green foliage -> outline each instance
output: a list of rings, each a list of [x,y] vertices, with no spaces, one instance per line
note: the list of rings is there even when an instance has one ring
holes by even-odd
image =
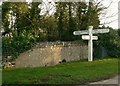
[[[85,2],[78,2],[80,3],[72,2],[63,2],[65,3],[59,2],[55,4],[56,10],[55,14],[50,16],[46,15],[48,14],[42,15],[40,15],[41,10],[42,9],[37,7],[42,4],[40,3],[34,3],[34,2],[29,4],[25,3],[20,3],[22,2],[16,3],[10,3],[4,2],[3,5],[3,26],[5,30],[5,32],[11,33],[9,32],[16,31],[18,36],[21,34],[22,34],[23,30],[28,30],[32,31],[35,35],[39,35],[40,38],[43,38],[39,40],[56,41],[54,40],[69,41],[77,40],[80,38],[78,37],[73,35],[73,31],[81,29],[87,29],[89,25],[93,25],[94,27],[98,27],[99,25],[99,16],[102,9],[102,8],[101,6],[100,8],[98,3],[97,5],[92,2],[89,3],[89,7]],[[13,20],[12,16],[15,17],[15,21],[13,23]],[[38,31],[41,29],[43,32]],[[49,9],[48,11],[50,11]]]
[[[99,6],[99,2],[96,6],[96,4],[92,2],[89,3],[89,7],[85,2],[77,2],[79,3],[71,2],[64,2],[66,3],[58,2],[60,3],[56,3],[56,11],[55,15],[54,15],[57,21],[56,20],[57,24],[57,27],[59,38],[57,39],[66,41],[70,40],[68,41],[78,40],[79,38],[73,35],[73,31],[77,30],[88,29],[88,26],[92,25],[96,28],[98,28],[100,23],[99,18],[99,14],[100,16],[102,9],[103,11],[103,7]]]
[[[84,61],[70,62],[49,67],[30,68],[10,69],[8,70],[3,70],[2,73],[3,78],[2,80],[2,84],[10,84],[14,85],[19,84],[77,84],[84,84],[89,83],[95,81],[106,79],[118,74],[118,59],[108,58],[109,59],[104,59],[96,60],[92,62]]]
[[[35,43],[37,38],[33,37],[35,36],[30,33],[24,32],[18,36],[17,35],[14,31],[13,36],[12,38],[5,38],[7,37],[2,38],[2,45],[3,43],[2,49],[3,57],[10,56],[14,57],[12,59],[14,60],[20,53],[25,52],[25,51],[30,49]]]
[[[55,14],[51,15],[47,14],[51,11],[50,10],[46,10],[48,11],[43,15],[40,15],[42,9],[40,5],[43,3],[39,2],[33,2],[29,4],[28,3],[18,2],[11,2],[13,3],[4,2],[2,6],[2,21],[3,19],[2,25],[4,29],[5,33],[4,31],[3,36],[4,36],[11,33],[13,37],[3,37],[3,55],[8,56],[6,55],[18,56],[20,53],[25,51],[31,48],[32,45],[37,42],[44,41],[58,41],[56,40],[63,41],[71,41],[78,40],[82,39],[78,36],[74,36],[73,33],[73,31],[77,30],[88,29],[89,24],[90,25],[92,25],[96,28],[98,28],[100,23],[99,20],[99,15],[100,15],[103,8],[100,4],[100,3],[95,4],[94,2],[90,2],[89,5],[89,6],[84,2],[66,2],[62,3],[62,2],[55,3],[54,8],[55,6],[56,10]]]
[[[109,56],[114,57],[120,57],[120,36],[118,34],[117,30],[113,30],[112,28],[108,27],[103,27],[111,30],[110,31],[110,32],[106,34],[99,34],[99,40],[96,42],[94,42],[98,44],[96,45],[101,45],[107,49],[108,53]]]
[[[118,29],[118,33],[120,37],[120,29]]]
[[[10,56],[12,56],[14,60],[20,53],[21,53],[31,48],[39,39],[38,40],[38,35],[43,33],[40,33],[40,31],[38,31],[38,25],[39,25],[38,23],[40,20],[40,14],[39,16],[40,9],[38,9],[38,5],[41,3],[31,3],[32,8],[29,8],[27,3],[23,3],[19,2],[19,3],[14,2],[12,3],[4,2],[2,6],[3,10],[2,8],[2,15],[3,13],[2,17],[3,22],[2,24],[5,32],[1,35],[3,35],[2,42],[2,46],[3,52],[2,50],[3,56],[3,57]],[[42,35],[41,38],[44,38],[44,35]],[[9,33],[9,35],[7,38],[6,35],[8,35]],[[12,33],[12,34],[11,36],[10,34]],[[38,20],[39,18],[39,21]]]

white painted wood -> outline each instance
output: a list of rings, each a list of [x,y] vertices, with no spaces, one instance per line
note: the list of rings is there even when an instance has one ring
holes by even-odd
[[[109,31],[109,29],[98,29],[92,30],[93,28],[93,26],[89,26],[89,30],[88,30],[74,31],[73,34],[76,35],[82,35],[82,38],[84,40],[88,40],[88,61],[93,61],[93,40],[98,40],[98,36],[93,36],[93,34],[102,33],[108,33]],[[84,34],[89,34],[87,35],[83,35]]]
[[[109,29],[94,29],[96,30],[92,30],[92,34],[103,33],[108,33],[109,31]],[[89,30],[82,30],[80,31],[74,31],[73,33],[74,35],[78,35],[89,34]]]
[[[93,34],[102,33],[108,33],[109,31],[109,29],[96,29],[92,31]]]
[[[88,30],[85,30],[81,31],[74,31],[73,34],[76,35],[88,34]]]
[[[89,26],[89,32],[90,40],[88,42],[88,61],[93,61],[93,42],[92,39],[93,41],[92,36],[92,31],[93,27]]]
[[[90,40],[90,36],[88,35],[82,35],[82,39],[85,40]],[[93,41],[94,40],[98,40],[98,36],[92,36]]]

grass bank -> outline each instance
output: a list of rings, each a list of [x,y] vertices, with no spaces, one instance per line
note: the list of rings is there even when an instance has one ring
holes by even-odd
[[[55,66],[47,67],[29,68],[13,69],[9,69],[3,70],[3,78],[2,83],[5,84],[83,84],[88,83],[93,81],[97,81],[102,79],[106,79],[111,77],[115,75],[117,75],[118,71],[118,59],[114,58],[106,58],[108,59],[96,60],[92,62],[82,61],[70,62],[62,64],[57,65]]]

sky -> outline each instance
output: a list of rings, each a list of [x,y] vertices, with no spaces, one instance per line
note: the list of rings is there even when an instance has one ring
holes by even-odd
[[[112,3],[108,9],[104,11],[108,14],[106,14],[106,18],[100,22],[104,23],[102,22],[104,22],[109,23],[107,24],[104,25],[112,27],[115,29],[118,29],[118,3],[120,0],[104,0],[103,3],[104,6],[109,6],[110,3],[112,2]],[[112,22],[110,23],[107,22]],[[107,18],[108,17],[110,18]]]
[[[108,9],[103,12],[107,15],[101,16],[100,17],[101,20],[102,18],[101,23],[104,24],[105,26],[109,26],[115,29],[119,28],[118,27],[118,3],[120,0],[95,0],[98,1],[102,1],[102,3],[106,8],[107,6],[108,8],[109,4],[110,6]],[[1,2],[2,1],[6,1],[4,0],[0,0],[0,4]],[[28,1],[33,1],[31,0],[25,0]],[[49,10],[51,8],[49,5]],[[42,1],[46,1],[48,0],[44,0]],[[49,0],[47,1],[51,1],[53,0]],[[110,5],[110,3],[112,2],[112,4]],[[53,13],[52,10],[51,13]],[[15,0],[18,1],[20,0]],[[88,1],[90,0],[85,0]],[[40,0],[36,0],[38,1]]]

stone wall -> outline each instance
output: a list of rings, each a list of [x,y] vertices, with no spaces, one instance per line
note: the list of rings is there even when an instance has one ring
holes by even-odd
[[[55,43],[51,42],[52,43],[44,43],[38,44],[33,48],[30,50],[23,53],[19,56],[18,57],[15,62],[15,66],[16,68],[25,67],[33,67],[46,66],[50,66],[58,64],[64,60],[65,61],[73,61],[78,60],[85,59],[87,58],[88,48],[87,50],[87,45],[81,44],[80,43],[60,42],[56,43],[55,41]]]

